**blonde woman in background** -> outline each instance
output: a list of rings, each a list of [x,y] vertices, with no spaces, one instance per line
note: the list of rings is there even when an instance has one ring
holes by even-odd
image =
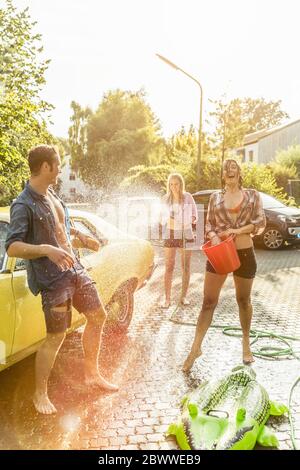
[[[182,175],[178,173],[171,173],[168,178],[167,185],[167,193],[162,199],[162,205],[161,222],[164,227],[163,233],[165,257],[165,274],[164,278],[165,294],[165,300],[161,308],[169,308],[171,303],[172,278],[175,265],[176,254],[176,250],[180,248],[181,254],[182,276],[182,287],[180,303],[185,306],[190,304],[186,297],[189,285],[190,277],[190,270],[191,250],[186,249],[186,243],[193,241],[192,224],[196,223],[197,219],[197,207],[191,194],[185,191],[185,184]]]

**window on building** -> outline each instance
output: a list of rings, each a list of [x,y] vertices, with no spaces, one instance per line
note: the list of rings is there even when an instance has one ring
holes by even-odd
[[[250,150],[248,156],[249,154],[249,161],[252,162],[253,162],[254,153],[253,150]]]
[[[76,188],[70,188],[70,194],[75,194],[76,192]]]
[[[245,149],[239,149],[237,152],[237,156],[240,157],[242,162],[245,162]]]
[[[71,173],[69,176],[69,180],[72,181],[76,180],[76,177],[74,173]]]

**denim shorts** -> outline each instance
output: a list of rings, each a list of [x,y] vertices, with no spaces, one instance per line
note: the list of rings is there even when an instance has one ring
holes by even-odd
[[[94,281],[89,277],[81,263],[76,261],[73,267],[65,273],[63,279],[51,286],[51,290],[45,290],[41,291],[42,302],[42,306],[45,317],[47,333],[53,333],[64,332],[71,326],[72,312],[72,305],[79,313],[83,313],[87,318],[89,313],[96,311],[101,307],[101,302]],[[67,302],[67,309],[65,312],[55,311],[54,307]]]
[[[233,275],[236,276],[247,279],[252,279],[255,277],[257,266],[254,249],[251,247],[244,249],[238,249],[237,251],[241,264],[239,268],[233,272]],[[213,273],[217,273],[213,267],[209,261],[207,261],[206,266],[206,271]]]

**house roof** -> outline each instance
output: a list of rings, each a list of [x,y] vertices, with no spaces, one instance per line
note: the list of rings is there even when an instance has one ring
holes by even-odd
[[[247,134],[244,138],[244,145],[247,145],[258,142],[258,141],[267,136],[277,132],[285,128],[293,125],[297,123],[300,123],[300,119],[284,124],[283,125],[275,127],[254,132],[254,133]]]

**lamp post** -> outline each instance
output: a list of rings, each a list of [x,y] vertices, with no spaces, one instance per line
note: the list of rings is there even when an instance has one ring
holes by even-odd
[[[158,54],[156,54],[157,57],[176,70],[180,71],[194,81],[199,86],[200,90],[200,117],[199,122],[198,143],[197,168],[197,177],[199,180],[201,171],[202,147],[202,119],[203,97],[203,91],[201,83],[198,80],[182,69],[164,57]]]

